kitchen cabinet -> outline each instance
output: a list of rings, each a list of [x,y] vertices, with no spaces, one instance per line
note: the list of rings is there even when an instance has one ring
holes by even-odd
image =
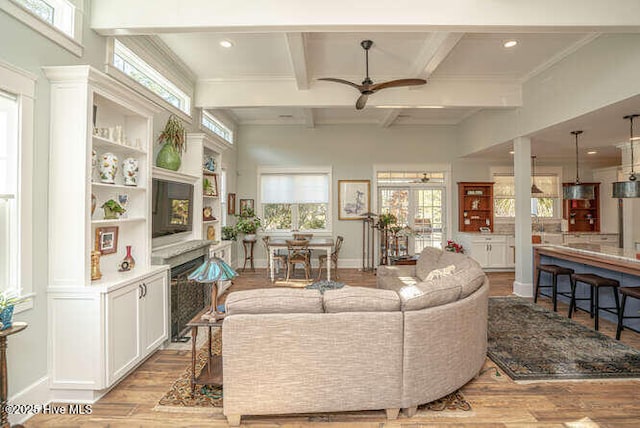
[[[468,255],[477,261],[483,268],[498,269],[512,268],[514,263],[510,261],[508,253],[507,235],[503,235],[461,234],[459,238],[466,250]]]
[[[493,232],[493,182],[458,182],[458,204],[459,232],[479,232],[481,228],[486,228],[487,231]]]
[[[568,221],[568,232],[600,232],[600,210],[599,189],[600,183],[581,183],[587,185],[593,185],[595,189],[594,195],[594,199],[588,200],[563,200],[563,218]],[[573,186],[576,183],[563,183],[563,187]]]

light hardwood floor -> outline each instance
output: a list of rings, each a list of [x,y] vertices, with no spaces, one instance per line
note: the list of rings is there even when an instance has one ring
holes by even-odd
[[[394,421],[386,421],[383,411],[339,413],[318,415],[264,416],[243,417],[243,426],[348,427],[413,427],[445,424],[458,427],[500,426],[511,427],[533,426],[556,427],[564,426],[579,427],[601,426],[606,427],[640,427],[640,380],[579,381],[571,382],[563,381],[520,384],[513,382],[505,375],[497,377],[494,369],[490,369],[461,389],[472,406],[471,412],[458,411],[445,416],[426,417],[418,415],[410,419],[402,417]],[[155,353],[142,365],[93,406],[93,414],[86,416],[65,415],[52,416],[38,415],[25,423],[27,427],[53,426],[68,427],[166,427],[227,426],[222,414],[203,415],[185,412],[173,413],[154,411],[154,407],[173,382],[189,364],[190,352],[182,350],[162,350]],[[505,296],[511,294],[514,273],[490,273],[491,296]],[[259,269],[254,273],[244,273],[236,280],[232,289],[237,290],[268,286],[265,271]],[[375,275],[351,269],[341,269],[340,281],[357,286],[375,286]],[[623,342],[640,350],[640,335],[626,330],[622,338]],[[615,337],[615,325],[601,320],[601,332]],[[592,327],[592,322],[587,314],[580,312],[574,318],[581,323]],[[538,303],[550,309],[549,299],[543,297]],[[559,313],[566,314],[567,306],[559,303]],[[488,359],[485,368],[496,366]],[[304,286],[303,281],[291,285]]]

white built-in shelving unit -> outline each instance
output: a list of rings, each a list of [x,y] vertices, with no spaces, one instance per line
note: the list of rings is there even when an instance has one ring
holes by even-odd
[[[49,276],[48,299],[50,384],[54,396],[77,401],[94,401],[139,364],[168,338],[168,266],[151,266],[151,150],[153,139],[153,115],[159,111],[152,103],[118,82],[89,66],[69,66],[65,67],[45,67],[44,72],[51,84],[49,199]],[[104,228],[117,228],[117,252],[100,256],[101,279],[91,281],[91,252],[97,248],[96,235]],[[118,159],[118,169],[114,184],[102,182],[92,163],[94,151],[99,161],[102,154],[112,152]],[[127,195],[126,214],[116,219],[104,219],[103,203],[110,199],[118,200],[120,195]],[[122,161],[133,157],[139,164],[137,186],[124,185]],[[129,271],[120,272],[119,267],[130,244],[136,267]],[[123,131],[122,139],[108,138],[99,130],[120,127]],[[96,208],[92,214],[92,195],[96,201]]]

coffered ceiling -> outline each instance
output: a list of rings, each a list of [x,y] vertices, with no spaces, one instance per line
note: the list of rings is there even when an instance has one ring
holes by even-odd
[[[326,0],[323,5],[291,0],[277,0],[267,4],[242,0],[221,2],[158,0],[154,9],[124,0],[93,0],[92,28],[104,35],[156,35],[192,72],[197,80],[195,106],[224,111],[239,124],[295,124],[309,127],[339,124],[369,124],[383,127],[411,125],[457,125],[470,116],[485,109],[514,109],[522,106],[522,84],[593,41],[602,33],[640,31],[640,1],[620,0],[615,3],[592,0],[517,2],[454,0],[446,2],[431,0],[395,2],[373,1],[366,3],[348,0]],[[619,108],[570,121],[558,127],[532,136],[535,150],[551,150],[556,158],[571,158],[573,149],[566,135],[574,127],[594,128],[583,136],[585,146],[609,146],[602,156],[615,161],[620,157],[611,144],[624,138],[625,127],[615,122],[601,127],[597,125],[639,105],[636,100]],[[359,93],[355,88],[317,79],[323,77],[334,77],[360,83],[365,75],[365,61],[360,42],[366,39],[374,41],[369,57],[369,75],[374,82],[406,78],[425,78],[429,82],[423,86],[384,89],[370,96],[366,109],[356,112],[354,105]],[[496,157],[503,148],[495,147],[484,154]],[[517,41],[516,46],[507,49],[504,45],[509,40]],[[221,47],[220,41],[231,42],[231,48]]]

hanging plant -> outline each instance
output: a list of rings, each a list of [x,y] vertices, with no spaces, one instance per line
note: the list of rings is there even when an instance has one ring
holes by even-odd
[[[179,118],[172,114],[167,121],[164,130],[160,134],[158,138],[158,143],[168,143],[180,154],[186,151],[186,132],[183,123]]]

